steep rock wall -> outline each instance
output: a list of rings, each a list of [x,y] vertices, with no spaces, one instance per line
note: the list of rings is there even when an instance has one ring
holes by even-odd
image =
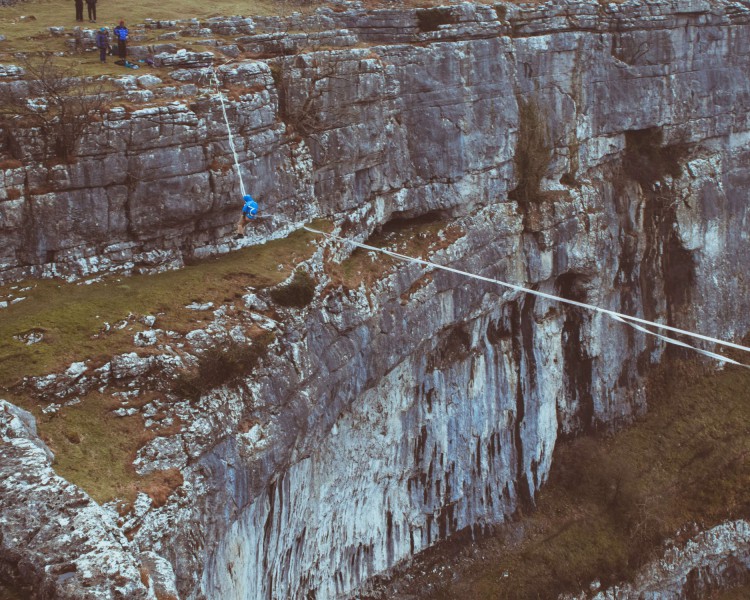
[[[748,9],[741,1],[656,3],[460,6],[416,11],[323,11],[311,19],[369,43],[372,47],[314,51],[221,70],[227,82],[249,90],[233,103],[232,122],[240,132],[243,165],[269,217],[253,230],[251,242],[279,234],[316,215],[331,217],[346,234],[362,239],[389,220],[434,213],[463,232],[432,258],[467,270],[719,336],[736,337],[747,332],[748,197]],[[133,542],[170,559],[185,598],[332,598],[350,594],[369,577],[458,530],[500,522],[533,496],[548,474],[557,437],[624,423],[644,409],[643,376],[664,350],[649,338],[603,318],[442,273],[425,274],[421,267],[403,265],[372,286],[347,291],[326,280],[320,253],[310,266],[321,277],[320,296],[309,310],[290,312],[279,348],[240,393],[219,392],[201,400],[201,422],[142,449],[144,461],[181,467],[187,492],[144,515]],[[3,234],[4,276],[156,266],[187,254],[228,250],[222,240],[234,220],[233,181],[215,99],[139,109],[101,124],[114,151],[80,159],[74,167],[20,167],[4,171],[6,189],[19,189],[0,204],[19,229],[49,202],[85,219],[81,230],[64,229],[69,220],[40,221],[31,240],[9,228]],[[519,139],[538,139],[528,150],[542,162],[536,177],[519,167]],[[200,84],[200,71],[180,74],[185,86]],[[248,432],[238,429],[239,413],[258,425]],[[41,195],[35,178],[61,187]],[[112,161],[113,168],[93,169],[100,160]],[[195,443],[199,428],[210,441]]]

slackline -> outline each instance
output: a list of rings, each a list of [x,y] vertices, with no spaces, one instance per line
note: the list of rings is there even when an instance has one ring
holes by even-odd
[[[384,254],[400,260],[450,272],[471,278],[502,286],[515,291],[582,308],[606,315],[615,320],[628,325],[639,331],[656,337],[668,343],[693,350],[708,357],[727,363],[747,368],[750,366],[720,354],[699,348],[687,343],[647,329],[644,325],[661,330],[679,334],[733,349],[750,352],[750,347],[723,340],[613,311],[589,304],[561,297],[471,273],[429,261],[412,257],[345,238],[306,226],[302,226],[306,231],[324,236],[330,239],[349,244],[364,249]]]
[[[244,199],[246,193],[238,158],[229,121],[228,118],[223,94],[220,89],[220,84],[215,70],[212,67],[211,71],[212,77],[216,90],[216,94],[220,99],[223,116],[226,124],[229,144],[234,158],[234,162],[240,186],[241,194]]]

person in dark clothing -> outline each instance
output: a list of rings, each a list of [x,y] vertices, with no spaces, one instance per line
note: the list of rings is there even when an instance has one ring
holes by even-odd
[[[110,41],[109,32],[106,27],[102,27],[97,33],[96,38],[96,44],[99,49],[100,53],[100,61],[105,64],[106,58],[107,52],[110,47]]]
[[[75,0],[76,21],[82,22],[83,20],[83,0]]]
[[[118,42],[118,55],[121,60],[126,60],[126,43],[128,35],[128,30],[125,24],[124,20],[120,20],[119,24],[114,30],[114,34]]]
[[[96,6],[97,0],[86,0],[89,22],[96,23]]]

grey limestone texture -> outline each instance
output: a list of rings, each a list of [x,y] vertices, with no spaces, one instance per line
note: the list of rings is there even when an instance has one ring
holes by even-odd
[[[391,220],[430,217],[460,232],[432,252],[431,261],[718,337],[741,339],[750,327],[749,285],[750,7],[739,1],[668,0],[613,3],[578,1],[365,11],[352,4],[282,19],[269,17],[146,24],[202,36],[230,35],[247,58],[217,68],[245,184],[262,207],[242,246],[282,236],[316,217],[328,218],[344,235],[361,241]],[[319,282],[317,299],[306,309],[282,311],[278,321],[251,312],[271,299],[250,289],[242,315],[217,306],[212,326],[177,339],[158,329],[139,337],[139,343],[165,352],[119,356],[94,373],[76,368],[28,383],[29,393],[64,402],[68,390],[132,381],[136,390],[191,359],[211,340],[241,338],[251,324],[274,330],[277,338],[258,371],[238,388],[215,389],[192,404],[180,398],[160,409],[183,424],[179,432],[144,445],[134,464],[140,473],[172,467],[183,473],[182,491],[157,508],[143,499],[125,519],[132,562],[159,566],[163,585],[174,585],[181,599],[349,598],[371,577],[458,531],[501,523],[533,498],[548,477],[555,443],[562,437],[624,425],[646,409],[644,377],[664,353],[663,343],[605,317],[411,263],[389,270],[375,285],[348,289],[327,279],[322,259],[350,254],[348,247],[326,242],[306,266]],[[208,55],[192,55],[165,47],[163,83],[122,81],[128,104],[113,109],[83,135],[75,164],[45,166],[34,130],[15,130],[14,154],[0,171],[0,279],[58,276],[78,278],[104,272],[136,272],[178,267],[189,257],[228,252],[240,194],[219,101],[211,85]],[[0,85],[13,85],[18,76],[11,65],[0,66]],[[523,168],[524,152],[539,169]]]
[[[3,476],[0,486],[0,552],[3,558],[3,573],[29,594],[39,598],[82,599],[156,599],[155,593],[141,582],[140,561],[121,530],[100,506],[79,489],[56,474],[51,467],[52,454],[37,436],[33,416],[3,400],[0,404],[0,456]]]

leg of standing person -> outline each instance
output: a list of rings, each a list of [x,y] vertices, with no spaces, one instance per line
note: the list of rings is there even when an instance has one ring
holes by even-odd
[[[100,62],[104,63],[106,62],[106,58],[107,48],[106,46],[100,48]]]
[[[126,56],[126,41],[121,39],[118,39],[118,50],[119,58],[123,60],[125,60]]]
[[[83,0],[75,0],[76,20],[77,21],[83,21]]]
[[[96,20],[96,3],[94,3],[90,5],[92,15],[92,20],[95,24]]]

